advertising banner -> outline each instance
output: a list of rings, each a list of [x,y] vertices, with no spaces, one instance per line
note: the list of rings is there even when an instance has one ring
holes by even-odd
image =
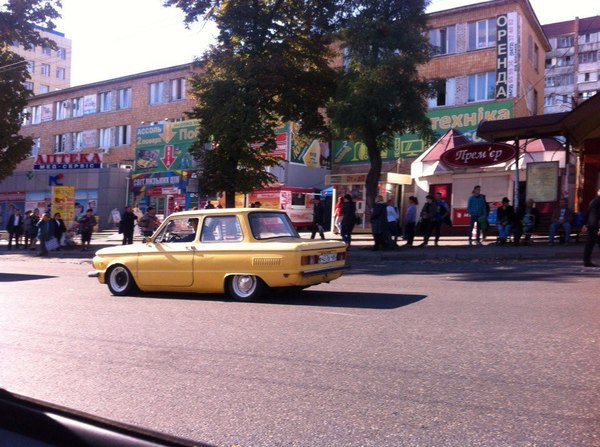
[[[290,127],[291,151],[290,162],[304,165],[313,168],[322,168],[331,169],[331,160],[329,143],[315,139],[303,137],[299,133],[299,126],[295,123],[291,123]]]
[[[440,109],[428,110],[427,115],[431,121],[431,126],[436,138],[441,137],[447,130],[454,128],[458,130],[466,137],[475,143],[484,141],[476,136],[478,124],[483,120],[491,121],[513,118],[513,101],[503,101],[490,103]],[[426,149],[424,141],[420,139],[419,134],[403,134],[395,137],[388,148],[382,151],[382,157],[383,161],[401,158],[411,158],[419,156]],[[342,164],[351,163],[364,163],[368,161],[367,147],[361,142],[335,140],[333,144],[333,162]]]
[[[52,186],[52,216],[56,213],[60,213],[62,219],[67,223],[74,221],[75,211],[75,188],[72,186]]]
[[[137,128],[136,133],[136,143],[134,173],[150,173],[174,171],[197,168],[197,163],[187,151],[196,139],[198,128],[198,120],[188,120],[174,123],[163,122]]]

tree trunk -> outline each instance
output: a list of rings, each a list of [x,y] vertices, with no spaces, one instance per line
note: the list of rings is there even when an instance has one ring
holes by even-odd
[[[365,185],[366,189],[366,209],[369,213],[375,201],[375,198],[378,194],[378,184],[381,176],[382,162],[381,153],[375,139],[370,139],[365,142],[367,148],[370,161],[370,168],[367,176]]]

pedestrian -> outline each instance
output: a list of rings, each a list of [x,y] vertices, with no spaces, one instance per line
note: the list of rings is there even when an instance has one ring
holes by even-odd
[[[344,197],[340,196],[336,204],[335,209],[334,216],[335,214],[334,225],[334,233],[337,234],[341,233],[342,212],[344,201]]]
[[[441,233],[441,227],[444,222],[450,222],[450,210],[448,205],[442,197],[441,193],[437,192],[434,196],[434,202],[436,213],[433,220],[432,224],[435,241],[435,246],[438,246]]]
[[[313,199],[313,223],[312,228],[311,239],[315,238],[317,231],[322,239],[325,239],[324,230],[324,208],[319,196],[315,196]]]
[[[55,213],[52,220],[53,228],[53,235],[57,240],[59,245],[57,250],[60,250],[60,246],[65,244],[60,243],[63,241],[63,235],[67,230],[64,222],[61,218],[61,213]]]
[[[392,199],[388,199],[386,208],[387,218],[388,231],[390,236],[390,244],[393,240],[393,245],[397,245],[397,240],[400,235],[399,218],[399,212],[397,208],[394,204]]]
[[[559,201],[559,205],[553,212],[549,229],[549,244],[553,245],[557,230],[563,229],[564,234],[564,239],[567,244],[570,242],[571,225],[574,215],[573,211],[568,206],[568,202],[566,198],[561,198]]]
[[[9,236],[8,241],[8,250],[12,250],[12,241],[15,240],[15,249],[20,249],[21,238],[23,234],[24,228],[23,226],[24,220],[19,209],[14,206],[13,213],[9,218],[6,227]]]
[[[28,249],[34,241],[37,230],[37,228],[33,221],[32,212],[31,210],[27,210],[23,222],[24,247],[24,248]]]
[[[386,249],[388,245],[389,234],[387,222],[387,207],[386,203],[381,195],[376,196],[374,205],[371,211],[371,215],[370,219],[371,225],[371,230],[374,242],[373,250],[376,251]]]
[[[353,229],[357,221],[356,210],[356,204],[353,200],[351,194],[345,194],[343,197],[343,203],[341,211],[341,216],[340,231],[343,242],[346,244],[346,249],[349,250],[351,245]]]
[[[415,234],[415,230],[417,219],[417,211],[418,199],[414,196],[409,196],[409,204],[405,212],[404,219],[404,238],[406,241],[406,246],[412,246],[414,241]]]
[[[37,230],[38,228],[37,236],[38,242],[39,240],[40,251],[37,256],[48,256],[48,251],[46,243],[52,239],[54,235],[54,228],[49,213],[43,213],[40,219],[37,224]]]
[[[518,246],[520,243],[521,236],[524,235],[523,245],[530,245],[533,232],[539,220],[539,213],[532,198],[526,200],[525,206],[521,206],[517,209],[514,232],[514,245]]]
[[[487,205],[485,196],[481,194],[481,186],[475,186],[472,193],[468,201],[467,208],[470,218],[469,232],[468,237],[469,245],[473,245],[472,236],[473,230],[476,226],[476,241],[477,245],[481,245],[481,241],[482,231],[487,230]]]
[[[210,200],[208,200],[204,207],[204,209],[215,209],[215,207]]]
[[[121,216],[121,219],[119,223],[119,231],[123,236],[122,246],[123,245],[133,244],[133,238],[135,223],[138,218],[136,214],[132,210],[132,206],[126,206]]]
[[[592,263],[591,258],[593,248],[597,241],[600,247],[600,189],[598,189],[596,198],[593,199],[589,204],[585,216],[585,224],[582,228],[582,233],[587,233],[587,238],[584,250],[584,267],[597,267],[597,264]]]
[[[160,222],[156,216],[156,212],[155,207],[149,206],[146,211],[146,212],[138,222],[138,225],[140,228],[144,237],[150,237],[158,227],[160,224]]]
[[[30,243],[29,249],[31,250],[35,250],[35,246],[37,241],[38,227],[38,223],[39,223],[41,219],[40,212],[38,208],[35,208],[31,216],[31,222],[34,228],[33,232],[34,236]]]
[[[510,235],[511,229],[513,228],[516,217],[514,207],[509,204],[510,202],[508,198],[504,197],[502,200],[502,205],[497,210],[497,224],[498,236],[497,245],[504,245],[507,241]]]
[[[90,245],[94,226],[98,223],[93,213],[93,209],[89,208],[86,212],[86,214],[79,219],[79,227],[81,236],[82,250],[85,251],[89,250]]]
[[[423,237],[423,243],[419,246],[424,247],[428,246],[429,239],[431,235],[433,228],[433,224],[435,219],[436,211],[436,206],[434,202],[434,196],[430,195],[427,195],[425,204],[424,204],[420,214],[420,219],[419,221],[421,230]]]

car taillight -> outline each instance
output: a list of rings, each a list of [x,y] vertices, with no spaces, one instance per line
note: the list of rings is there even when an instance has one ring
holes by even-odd
[[[347,259],[346,258],[346,253],[345,251],[343,252],[338,252],[337,255],[337,259],[338,261],[343,260]]]

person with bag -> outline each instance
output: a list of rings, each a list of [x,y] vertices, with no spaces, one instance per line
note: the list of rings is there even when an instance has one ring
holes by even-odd
[[[472,194],[469,198],[467,206],[467,210],[470,217],[470,221],[468,238],[469,246],[473,245],[472,236],[473,230],[476,225],[476,241],[477,245],[481,245],[481,233],[487,229],[487,214],[488,206],[486,202],[485,196],[481,194],[481,187],[478,185],[474,187]]]
[[[47,243],[53,238],[54,232],[53,224],[52,224],[49,213],[43,213],[41,218],[37,224],[37,238],[39,241],[40,251],[36,256],[48,256],[48,252]]]
[[[79,229],[81,236],[82,250],[85,251],[89,250],[90,245],[94,226],[97,225],[97,220],[93,214],[93,210],[91,208],[87,210],[85,215],[80,218],[79,223]]]

